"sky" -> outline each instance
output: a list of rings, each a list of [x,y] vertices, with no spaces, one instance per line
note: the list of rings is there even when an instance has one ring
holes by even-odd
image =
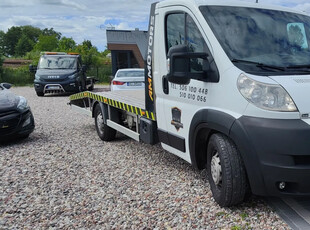
[[[99,51],[104,51],[106,47],[106,29],[111,27],[122,30],[131,30],[138,28],[141,30],[147,30],[150,5],[159,0],[22,0],[0,0],[0,30],[7,32],[8,28],[15,26],[31,25],[41,29],[48,28],[52,28],[66,37],[73,38],[79,44],[86,40],[90,40],[93,45],[97,47]],[[285,6],[304,11],[310,15],[310,4],[309,0],[259,0],[260,3],[264,3]],[[241,1],[254,2],[257,0],[242,0]]]

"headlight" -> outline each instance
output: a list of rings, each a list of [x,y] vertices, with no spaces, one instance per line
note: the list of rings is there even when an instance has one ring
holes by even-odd
[[[72,79],[76,78],[77,75],[75,74],[73,74],[67,77],[70,79]]]
[[[41,81],[40,75],[39,77],[36,73],[35,76],[35,80]]]
[[[21,112],[29,108],[29,106],[28,106],[26,98],[25,98],[21,96],[19,96],[19,102],[17,106],[17,109],[21,111]]]
[[[238,79],[237,86],[240,92],[249,102],[262,109],[275,111],[292,112],[296,112],[297,108],[295,104],[289,94],[279,85],[267,84],[255,81],[249,78],[245,74],[241,74]]]

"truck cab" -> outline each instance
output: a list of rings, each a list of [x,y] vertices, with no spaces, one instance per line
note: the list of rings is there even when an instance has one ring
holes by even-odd
[[[214,197],[221,204],[229,203],[225,198],[225,193],[235,186],[234,191],[240,191],[239,198],[245,194],[245,180],[249,181],[252,191],[259,195],[280,195],[297,194],[310,195],[310,184],[307,179],[310,175],[310,104],[308,100],[310,96],[310,17],[304,13],[284,8],[251,3],[233,3],[218,1],[164,1],[157,4],[154,15],[154,24],[153,75],[153,86],[156,97],[156,109],[159,138],[165,149],[177,155],[201,169],[207,168]],[[232,193],[228,196],[237,198],[236,193]]]
[[[36,92],[38,96],[44,96],[45,93],[52,93],[75,92],[79,92],[87,89],[86,86],[86,77],[85,68],[82,64],[81,56],[76,53],[50,52],[44,52],[41,56],[37,68],[30,66],[30,71],[35,72],[34,87]]]

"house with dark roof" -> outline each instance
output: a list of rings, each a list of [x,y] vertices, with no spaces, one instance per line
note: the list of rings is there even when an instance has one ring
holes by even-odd
[[[107,40],[107,48],[111,51],[112,69],[112,73],[114,76],[118,69],[127,68],[144,68],[144,57],[146,53],[147,49],[147,31],[141,31],[138,29],[130,31],[126,30],[106,30]]]

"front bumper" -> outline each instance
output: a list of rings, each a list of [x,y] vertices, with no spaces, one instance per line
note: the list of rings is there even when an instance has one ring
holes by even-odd
[[[22,113],[15,111],[11,111],[4,113],[0,114],[0,141],[10,139],[27,136],[33,131],[35,127],[34,118],[32,113],[30,109]]]
[[[69,79],[69,80],[54,82],[37,81],[36,79],[34,82],[34,87],[36,91],[37,92],[48,93],[59,92],[57,93],[66,92],[79,92],[79,83],[74,79]]]
[[[303,195],[310,196],[310,125],[301,120],[292,120],[268,119],[249,117],[244,116],[238,119],[232,126],[230,135],[235,142],[242,155],[247,171],[253,194],[260,195],[279,196],[284,195]],[[280,189],[280,182],[284,182],[285,187]]]

